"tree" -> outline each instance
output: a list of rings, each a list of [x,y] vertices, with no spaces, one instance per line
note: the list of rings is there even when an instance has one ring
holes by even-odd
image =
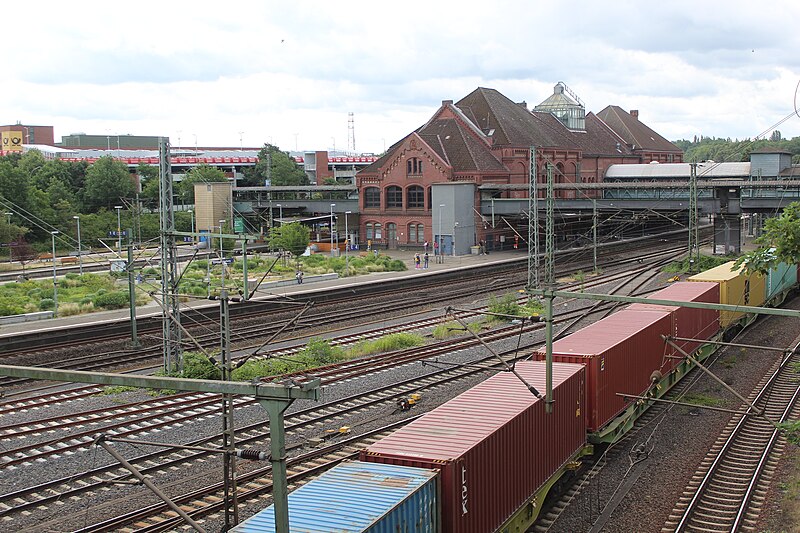
[[[780,216],[767,219],[764,226],[762,235],[754,241],[760,245],[759,249],[745,254],[736,261],[736,266],[744,265],[747,272],[757,272],[766,273],[779,263],[783,262],[793,264],[800,262],[800,202],[793,202],[785,207]]]
[[[246,186],[263,186],[268,179],[271,185],[278,186],[291,186],[306,185],[310,183],[308,177],[300,166],[289,156],[288,152],[283,152],[277,147],[266,143],[259,153],[257,163],[253,168],[244,170],[245,178],[242,183]]]
[[[298,222],[294,222],[273,228],[271,230],[268,242],[272,248],[284,250],[291,252],[295,256],[299,256],[303,254],[308,246],[310,241],[310,229]]]
[[[109,155],[101,158],[89,167],[86,174],[84,197],[84,204],[94,212],[101,207],[112,208],[115,204],[119,204],[123,198],[132,197],[135,193],[134,182],[125,164],[115,160]]]
[[[157,206],[159,202],[159,167],[143,164],[139,164],[137,167],[137,173],[139,177],[141,189],[141,197],[148,201],[149,205]]]
[[[206,164],[202,164],[192,168],[184,177],[177,187],[177,192],[181,199],[181,203],[186,204],[190,204],[194,203],[194,186],[196,183],[227,182],[228,180],[224,173],[219,169]]]

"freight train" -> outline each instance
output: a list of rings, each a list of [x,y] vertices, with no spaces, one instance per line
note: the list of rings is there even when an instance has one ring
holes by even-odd
[[[546,414],[544,401],[536,398],[511,372],[500,372],[361,451],[359,461],[346,461],[289,494],[290,532],[444,532],[448,533],[523,532],[534,523],[549,490],[566,472],[579,466],[581,458],[592,453],[595,444],[617,440],[651,403],[647,399],[661,396],[695,365],[682,352],[704,361],[713,351],[714,345],[702,340],[713,340],[754,320],[754,314],[635,303],[553,343],[553,411]],[[797,266],[782,264],[765,276],[734,269],[730,262],[673,284],[648,296],[655,299],[756,306],[780,304],[798,282]],[[530,361],[516,362],[515,370],[539,391],[545,387],[544,351],[536,352]],[[236,527],[233,532],[274,532],[274,507],[269,507]],[[680,349],[664,341],[664,336],[698,340],[673,341]]]

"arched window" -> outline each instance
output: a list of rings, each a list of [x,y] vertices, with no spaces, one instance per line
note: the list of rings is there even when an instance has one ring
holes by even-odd
[[[408,225],[408,236],[409,234],[408,242],[412,243],[425,242],[424,229],[424,225],[422,224],[412,223]]]
[[[382,227],[380,223],[367,222],[366,225],[366,239],[371,240],[380,240],[382,237]]]
[[[364,189],[364,208],[381,208],[380,197],[380,189],[377,187],[368,187]]]
[[[392,242],[396,241],[397,237],[397,227],[395,223],[387,223],[386,225],[387,235],[387,239]]]
[[[424,191],[423,187],[415,185],[411,186],[407,189],[407,207],[410,209],[424,209],[425,198]]]
[[[403,195],[402,188],[398,186],[389,186],[386,190],[386,208],[403,208]]]

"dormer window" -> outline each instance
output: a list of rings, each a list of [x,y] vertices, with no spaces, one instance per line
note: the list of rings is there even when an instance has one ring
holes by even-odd
[[[407,160],[407,175],[422,175],[423,171],[423,161],[417,158],[411,158]]]

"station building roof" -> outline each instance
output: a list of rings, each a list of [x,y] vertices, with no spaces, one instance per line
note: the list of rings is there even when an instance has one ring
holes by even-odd
[[[661,179],[689,179],[691,172],[691,165],[687,163],[658,163],[654,162],[649,164],[623,164],[611,165],[606,172],[605,179],[640,179],[644,180]],[[711,161],[697,164],[697,179],[728,178],[748,178],[750,174],[751,162],[736,162],[718,163]]]

